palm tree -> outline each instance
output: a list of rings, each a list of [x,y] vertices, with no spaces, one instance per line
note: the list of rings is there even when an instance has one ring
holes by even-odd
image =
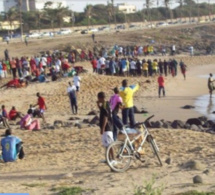
[[[111,18],[113,17],[113,11],[112,6],[108,1],[107,6],[107,10],[108,18],[109,26],[111,22]]]
[[[116,14],[114,4],[114,0],[111,0],[112,8],[112,12],[114,16],[114,21],[116,27]]]
[[[182,12],[184,0],[178,0],[180,11],[180,17],[182,20]]]
[[[85,9],[85,15],[87,18],[88,26],[88,30],[90,25],[92,14],[93,6],[91,5],[87,5]]]
[[[171,0],[164,0],[164,3],[167,10],[168,13],[169,11],[170,19],[172,20],[173,19],[173,15],[172,11],[170,7]]]
[[[151,10],[150,9],[154,2],[154,0],[145,0],[145,4],[147,11],[147,21],[149,21],[150,23],[151,19]]]
[[[36,25],[40,33],[41,27],[41,20],[45,15],[44,11],[40,11],[38,10],[33,13],[34,14],[35,22],[36,20]]]
[[[19,17],[19,13],[17,12],[17,8],[16,7],[12,7],[12,8],[8,10],[8,12],[4,15],[6,16],[6,20],[9,22],[10,28],[11,30],[12,28],[13,22],[18,19],[16,18]],[[9,35],[9,30],[8,33]]]
[[[69,15],[69,11],[68,7],[64,7],[63,8],[62,3],[59,3],[57,8],[55,9],[56,13],[56,16],[57,22],[60,28],[62,28],[62,27],[64,20],[63,19],[64,17]]]
[[[54,9],[52,9],[53,2],[49,1],[50,2],[46,2],[44,6],[45,18],[46,20],[50,21],[51,28],[52,28],[54,32],[54,23],[56,19],[56,14]]]

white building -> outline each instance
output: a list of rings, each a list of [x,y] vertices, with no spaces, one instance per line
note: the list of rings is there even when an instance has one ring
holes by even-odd
[[[57,8],[61,3],[61,6],[66,7],[67,7],[67,1],[65,0],[22,0],[22,10],[25,11],[30,11],[41,10],[43,9],[46,2],[52,2],[52,6],[51,4],[50,8]],[[17,0],[3,0],[3,12],[7,12],[10,8],[19,6],[18,5],[17,2]]]
[[[121,3],[123,4],[118,4],[117,6],[119,11],[125,13],[126,14],[135,13],[136,11],[136,6],[134,5],[130,5],[126,3]]]

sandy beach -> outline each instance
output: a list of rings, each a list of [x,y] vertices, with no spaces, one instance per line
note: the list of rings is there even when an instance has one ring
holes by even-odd
[[[31,103],[35,104],[37,100],[36,93],[40,92],[45,98],[48,106],[48,110],[45,114],[48,124],[42,126],[43,130],[36,132],[30,132],[21,130],[13,121],[11,124],[14,134],[23,140],[26,156],[24,160],[19,160],[13,163],[0,163],[0,193],[25,193],[32,195],[45,195],[58,194],[52,190],[59,187],[71,187],[78,186],[85,190],[83,194],[104,195],[130,195],[134,194],[135,186],[139,186],[150,180],[155,174],[156,178],[156,186],[164,186],[164,195],[174,195],[180,192],[185,192],[190,190],[207,191],[215,191],[214,179],[215,175],[215,162],[214,158],[215,150],[215,138],[213,134],[198,132],[182,129],[178,130],[172,129],[150,129],[155,138],[160,148],[160,155],[164,165],[163,168],[159,166],[156,159],[150,150],[149,146],[146,146],[145,164],[134,160],[130,169],[124,173],[113,173],[108,166],[100,161],[104,159],[104,149],[101,144],[99,131],[99,127],[84,125],[79,129],[71,124],[94,117],[86,115],[93,110],[97,110],[96,105],[97,93],[100,91],[105,91],[109,97],[113,93],[111,89],[117,86],[121,86],[121,82],[125,77],[115,77],[93,74],[89,62],[78,63],[90,71],[81,75],[81,90],[78,96],[79,115],[76,116],[80,119],[68,120],[72,115],[70,106],[66,91],[67,85],[71,78],[65,78],[60,81],[40,84],[39,83],[31,84],[28,88],[0,90],[0,105],[4,104],[8,110],[15,105],[18,110],[25,113]],[[201,113],[194,109],[187,110],[181,109],[182,106],[189,105],[194,105],[198,97],[204,95],[208,95],[207,80],[207,74],[214,71],[214,56],[199,56],[195,57],[183,56],[176,56],[177,60],[183,59],[188,66],[187,79],[184,80],[182,74],[178,70],[178,76],[173,79],[170,75],[165,79],[166,87],[166,97],[158,99],[157,90],[157,77],[153,78],[149,78],[150,83],[143,83],[148,78],[132,77],[128,78],[130,84],[140,83],[140,89],[135,95],[134,100],[136,107],[145,109],[149,112],[147,115],[137,114],[136,117],[137,121],[142,121],[150,115],[155,114],[153,121],[163,119],[172,121],[177,119],[185,121],[189,118],[200,117]],[[184,166],[190,159],[198,162],[202,165],[196,169],[188,168]],[[55,120],[60,120],[69,124],[67,127],[62,127],[51,129]],[[200,174],[203,179],[203,184],[193,184],[193,177]],[[19,54],[19,47],[15,48],[10,45],[12,54],[22,55],[23,51]],[[35,48],[40,46],[37,43],[28,49],[32,49],[36,53]],[[168,158],[172,159],[170,164],[164,163]],[[0,133],[4,134],[4,129],[0,129]],[[2,50],[6,45],[1,45]],[[209,105],[209,97],[207,101]]]

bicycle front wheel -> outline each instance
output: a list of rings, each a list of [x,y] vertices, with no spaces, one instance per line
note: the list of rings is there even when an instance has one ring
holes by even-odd
[[[152,149],[158,160],[160,164],[161,167],[163,165],[159,155],[159,150],[157,145],[155,141],[151,135],[149,141],[150,142]]]
[[[106,158],[108,165],[113,171],[118,172],[123,172],[127,170],[130,166],[131,161],[132,157],[130,148],[126,145],[124,144],[126,143],[119,141],[115,141],[117,142],[113,142],[107,149],[106,154]]]

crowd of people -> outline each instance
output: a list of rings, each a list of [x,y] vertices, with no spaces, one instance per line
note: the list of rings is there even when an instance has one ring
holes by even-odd
[[[178,63],[175,59],[163,60],[159,59],[159,60],[155,59],[153,60],[149,59],[147,60],[143,59],[141,60],[138,58],[116,58],[108,57],[106,58],[102,56],[97,58],[93,58],[91,62],[93,70],[93,72],[100,74],[112,75],[125,76],[142,76],[147,77],[156,75],[163,74],[167,77],[170,73],[173,77],[178,75],[178,65],[180,66],[180,70],[186,79],[186,73],[187,67],[185,63],[182,60]]]

